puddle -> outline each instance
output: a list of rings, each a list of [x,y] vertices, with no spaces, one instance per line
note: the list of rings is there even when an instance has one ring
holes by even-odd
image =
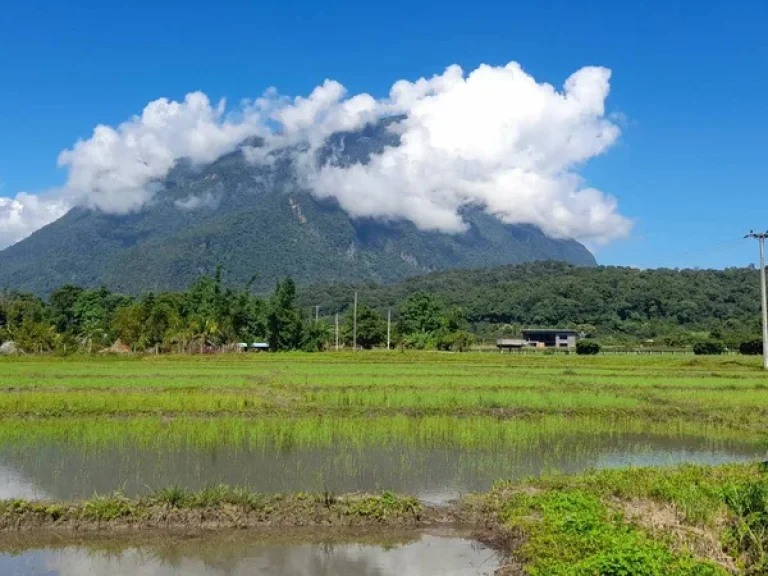
[[[6,576],[81,576],[85,574],[92,576],[169,576],[173,575],[200,576],[278,575],[283,576],[407,576],[440,574],[453,576],[490,575],[502,564],[496,552],[471,539],[449,534],[416,534],[401,538],[397,541],[376,543],[282,542],[261,541],[241,536],[231,540],[215,537],[147,546],[130,546],[114,545],[100,548],[86,545],[31,549],[15,554],[0,554],[0,573]]]
[[[471,492],[488,490],[497,479],[513,479],[555,471],[577,473],[592,468],[702,463],[707,464],[748,461],[764,457],[765,450],[755,442],[708,437],[703,429],[701,435],[645,433],[613,423],[604,430],[589,422],[569,421],[564,424],[550,420],[525,424],[482,421],[482,428],[470,428],[466,420],[447,421],[436,436],[426,436],[416,423],[399,437],[381,438],[380,429],[389,430],[387,421],[370,424],[380,430],[370,438],[322,436],[310,442],[287,441],[284,429],[245,440],[227,429],[212,441],[196,444],[189,439],[198,430],[197,423],[173,436],[132,436],[141,425],[122,422],[118,431],[110,436],[82,432],[84,424],[56,422],[53,436],[37,434],[34,423],[24,424],[23,437],[0,438],[0,498],[24,497],[29,498],[77,499],[121,489],[131,496],[174,485],[193,490],[221,483],[261,492],[372,492],[388,490],[414,495],[428,504],[439,505]]]

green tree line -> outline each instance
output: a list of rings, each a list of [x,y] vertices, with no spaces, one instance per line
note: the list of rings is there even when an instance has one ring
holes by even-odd
[[[267,296],[251,293],[252,281],[239,290],[224,286],[220,267],[213,276],[203,275],[184,292],[147,293],[139,297],[120,295],[103,288],[92,290],[68,284],[54,291],[47,301],[27,293],[7,292],[0,296],[0,343],[12,342],[15,349],[26,352],[98,352],[118,343],[135,351],[152,350],[167,352],[200,352],[229,346],[236,350],[240,343],[268,342],[272,350],[295,350],[320,351],[336,345],[336,339],[330,317],[316,318],[306,306],[300,305],[295,282],[289,278],[277,283],[274,292]],[[463,314],[459,309],[445,307],[436,297],[425,294],[415,294],[405,300],[397,311],[400,317],[390,333],[391,343],[409,347],[454,349],[462,350],[471,344],[472,336],[464,330]],[[387,344],[387,324],[383,315],[365,303],[358,306],[356,326],[351,310],[341,316],[339,343],[348,347],[356,342],[359,347],[368,349]]]
[[[0,342],[11,341],[24,351],[99,351],[118,341],[136,350],[194,351],[266,340],[273,350],[323,350],[335,346],[334,315],[340,314],[340,344],[369,348],[387,345],[386,311],[392,311],[391,344],[398,347],[464,350],[477,339],[489,342],[502,335],[517,335],[524,327],[565,327],[577,329],[605,345],[654,341],[654,346],[691,347],[699,341],[717,341],[732,349],[760,337],[758,273],[749,267],[720,270],[641,270],[617,267],[583,268],[554,261],[488,269],[441,272],[389,285],[326,284],[298,288],[290,278],[277,283],[272,294],[255,294],[250,283],[235,289],[225,284],[221,268],[213,275],[202,275],[184,292],[151,292],[135,297],[69,285],[56,289],[47,300],[21,292],[0,293]],[[355,291],[359,297],[356,333],[351,312]],[[320,317],[315,320],[315,305],[320,307]]]

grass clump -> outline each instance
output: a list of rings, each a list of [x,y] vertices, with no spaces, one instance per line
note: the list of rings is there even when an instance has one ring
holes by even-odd
[[[90,520],[105,521],[111,521],[121,518],[131,517],[136,513],[137,509],[136,503],[128,498],[120,492],[116,492],[111,495],[96,496],[82,504],[81,513],[82,518]]]
[[[768,548],[768,478],[764,478],[758,481],[750,482],[727,486],[723,492],[725,503],[733,514],[734,518],[725,535],[724,542],[727,548],[734,553],[744,555],[743,563],[747,568],[747,574],[768,574],[768,556],[766,552]]]
[[[190,503],[194,502],[194,498],[188,491],[181,487],[176,485],[172,485],[155,492],[150,499],[158,504],[174,509],[179,509],[187,507]],[[204,493],[208,494],[205,489],[198,497]]]
[[[423,509],[422,506],[416,498],[405,496],[401,496],[388,491],[384,491],[381,496],[364,496],[358,499],[351,500],[348,504],[348,510],[350,514],[354,515],[383,521],[393,517],[411,517],[418,519]]]

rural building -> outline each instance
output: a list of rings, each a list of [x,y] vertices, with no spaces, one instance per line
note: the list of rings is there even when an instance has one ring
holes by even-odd
[[[578,331],[567,329],[529,329],[522,331],[523,338],[532,345],[548,347],[567,348],[575,348],[578,334]]]
[[[256,342],[250,344],[249,349],[250,351],[254,351],[258,352],[263,351],[269,351],[270,347],[268,343],[262,342]]]
[[[507,350],[517,350],[529,347],[533,347],[542,348],[546,347],[565,348],[574,348],[576,345],[576,340],[578,335],[577,331],[568,329],[530,329],[522,331],[523,339],[502,338],[497,340],[496,346],[500,351]]]

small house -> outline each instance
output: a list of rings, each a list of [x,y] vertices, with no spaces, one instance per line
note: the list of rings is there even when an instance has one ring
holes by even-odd
[[[575,348],[578,335],[577,330],[565,329],[528,329],[522,331],[523,339],[531,345],[539,347],[571,348]]]

